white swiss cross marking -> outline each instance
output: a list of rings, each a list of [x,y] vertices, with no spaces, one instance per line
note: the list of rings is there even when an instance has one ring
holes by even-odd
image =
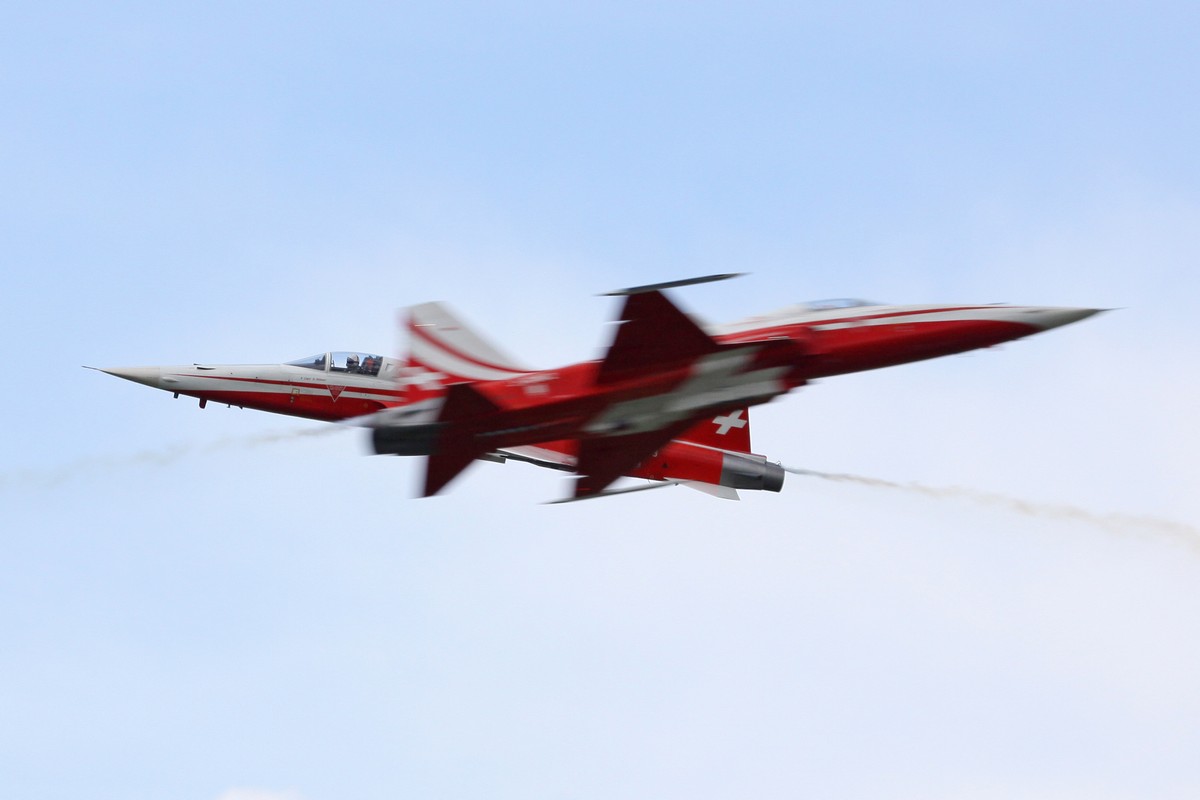
[[[739,409],[728,415],[718,416],[711,421],[717,426],[716,435],[727,435],[731,428],[743,429],[748,423],[748,420],[742,418],[743,410]]]

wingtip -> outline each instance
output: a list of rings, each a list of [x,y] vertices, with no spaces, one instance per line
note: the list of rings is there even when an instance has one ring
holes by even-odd
[[[597,296],[626,296],[652,292],[692,285],[727,280],[743,276],[749,273],[736,272],[738,273],[723,273],[678,280],[632,287],[602,293]]]

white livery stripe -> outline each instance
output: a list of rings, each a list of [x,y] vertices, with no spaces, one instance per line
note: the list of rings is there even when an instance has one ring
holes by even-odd
[[[413,361],[449,375],[476,380],[498,380],[516,377],[528,373],[499,368],[494,368],[468,361],[453,354],[443,347],[435,344],[424,337],[414,336],[411,342],[410,356]]]
[[[432,302],[410,307],[409,316],[410,361],[452,376],[474,380],[491,380],[504,379],[527,374],[529,370],[521,366],[498,348],[476,332],[442,303]]]
[[[963,308],[957,309],[885,316],[879,316],[849,319],[811,326],[813,330],[834,330],[858,327],[904,325],[936,322],[979,321],[1022,322],[1017,309],[1009,308]],[[1033,324],[1031,319],[1028,324]]]

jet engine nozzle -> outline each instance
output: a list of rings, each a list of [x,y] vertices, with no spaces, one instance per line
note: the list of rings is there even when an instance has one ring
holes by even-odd
[[[781,465],[768,462],[765,457],[751,454],[741,455],[727,453],[723,455],[720,479],[720,485],[738,489],[757,490],[781,492],[786,474]]]

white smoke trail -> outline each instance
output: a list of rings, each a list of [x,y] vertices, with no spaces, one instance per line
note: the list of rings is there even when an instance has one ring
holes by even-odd
[[[51,468],[15,470],[0,473],[0,491],[36,487],[52,487],[102,472],[146,466],[168,466],[190,456],[233,450],[250,449],[301,438],[326,436],[355,428],[339,425],[328,425],[318,428],[303,428],[245,437],[227,437],[203,444],[172,444],[159,449],[143,451],[126,455],[102,456],[82,458]]]
[[[1200,530],[1187,524],[1151,516],[1095,512],[1071,505],[1040,503],[998,493],[960,487],[937,487],[913,482],[905,483],[867,476],[785,467],[786,471],[799,475],[918,494],[937,499],[959,499],[1003,509],[1015,513],[1039,518],[1078,522],[1122,534],[1149,534],[1170,538],[1200,552]]]

